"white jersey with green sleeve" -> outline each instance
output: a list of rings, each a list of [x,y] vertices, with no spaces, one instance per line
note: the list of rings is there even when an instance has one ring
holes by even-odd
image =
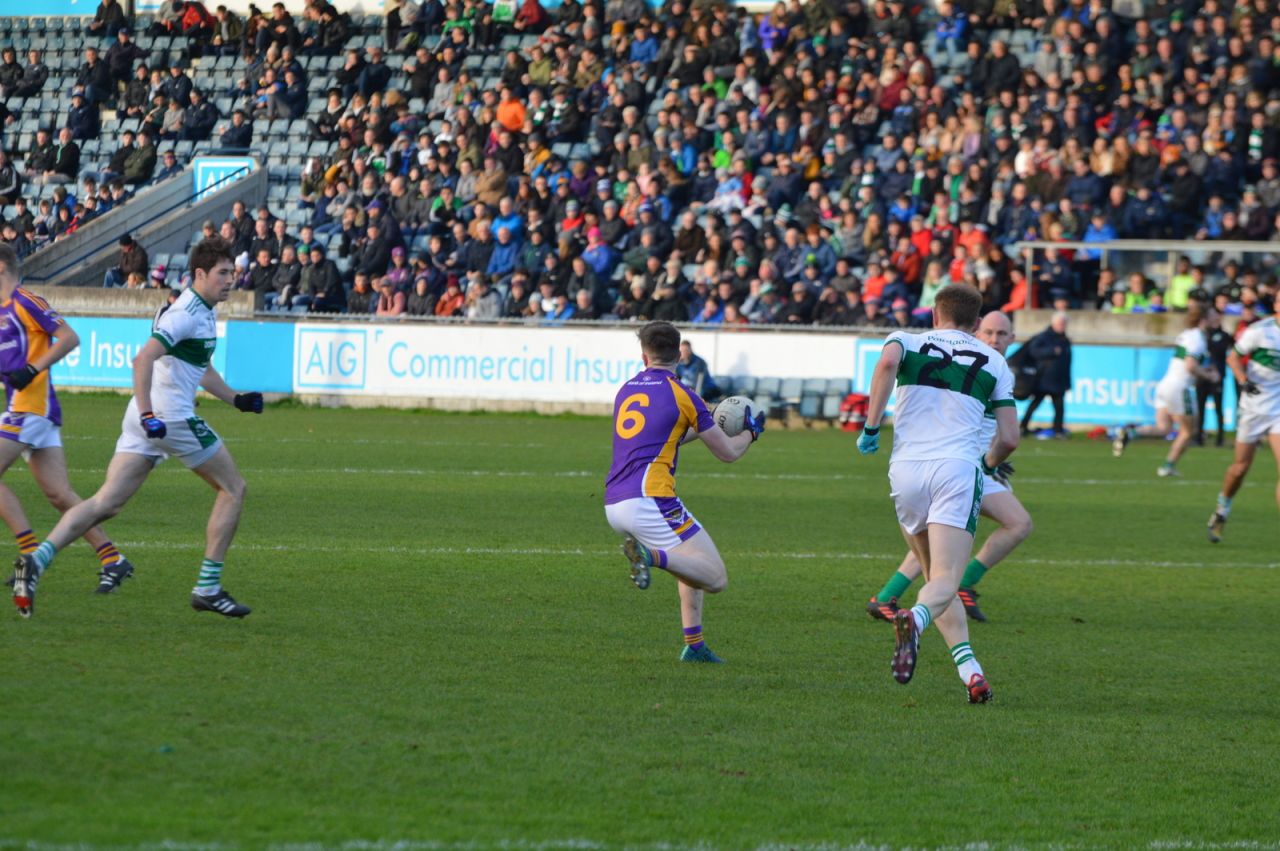
[[[1190,357],[1202,365],[1207,362],[1208,354],[1207,340],[1202,330],[1197,327],[1183,330],[1175,339],[1175,351],[1166,373],[1161,382],[1167,386],[1182,387],[1188,385],[1192,377],[1185,363],[1185,358]]]
[[[203,299],[190,287],[180,295],[175,302],[160,309],[155,317],[151,336],[164,346],[166,353],[156,361],[153,372],[151,399],[154,413],[163,420],[182,419],[194,416],[195,400],[201,382],[212,360],[216,345],[217,326],[214,308]]]
[[[897,344],[902,347],[902,357],[898,368],[892,455],[891,460],[917,461],[954,459],[968,461],[976,467],[989,446],[994,433],[986,423],[988,410],[1014,406],[1013,377],[1003,356],[970,334],[956,330],[934,330],[921,334],[896,332],[888,337],[885,345]]]
[[[1264,417],[1280,417],[1280,326],[1274,316],[1256,322],[1249,326],[1235,344],[1236,353],[1248,360],[1246,366],[1247,378],[1259,387],[1260,392],[1253,395],[1241,394],[1241,411]]]

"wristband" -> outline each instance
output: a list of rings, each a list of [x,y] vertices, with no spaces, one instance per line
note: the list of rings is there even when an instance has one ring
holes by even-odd
[[[876,427],[864,426],[863,433],[869,436],[874,436],[878,434],[880,430],[880,427]]]
[[[997,468],[988,465],[985,452],[980,459],[981,468],[984,474],[988,476],[993,476]]]

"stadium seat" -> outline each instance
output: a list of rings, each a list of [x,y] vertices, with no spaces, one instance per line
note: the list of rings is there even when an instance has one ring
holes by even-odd
[[[798,410],[799,415],[808,422],[818,418],[821,414],[822,410],[822,396],[816,393],[804,392],[801,396],[799,403]]]
[[[843,396],[829,394],[822,397],[822,410],[821,415],[823,419],[831,420],[835,420],[839,418],[841,405],[843,402]]]
[[[837,394],[842,397],[851,391],[851,379],[840,378],[836,379],[828,379],[823,392],[827,394]]]

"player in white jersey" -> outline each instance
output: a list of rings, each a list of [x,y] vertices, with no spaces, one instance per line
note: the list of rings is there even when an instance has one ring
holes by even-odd
[[[913,608],[894,613],[896,644],[892,665],[895,680],[905,684],[914,676],[920,634],[935,620],[951,651],[971,703],[987,702],[993,694],[969,644],[967,619],[957,593],[961,574],[970,557],[982,497],[983,475],[991,475],[1019,445],[1018,424],[1012,396],[1013,377],[1002,355],[973,336],[983,301],[977,291],[965,285],[950,285],[938,292],[934,308],[934,331],[919,335],[897,332],[889,336],[873,374],[866,426],[857,444],[864,455],[878,450],[880,425],[895,379],[897,384],[893,447],[889,469],[891,493],[902,532],[927,577]],[[983,422],[988,408],[995,412],[997,428],[994,440],[985,444]]]
[[[1196,436],[1197,406],[1195,386],[1196,378],[1214,382],[1220,380],[1217,371],[1209,364],[1206,331],[1216,313],[1212,307],[1200,310],[1194,308],[1188,313],[1187,326],[1175,339],[1175,350],[1166,373],[1156,387],[1156,425],[1140,427],[1132,424],[1118,428],[1113,443],[1113,456],[1120,457],[1133,437],[1165,437],[1175,425],[1178,434],[1171,443],[1165,460],[1157,471],[1157,475],[1164,477],[1177,476],[1176,463]]]
[[[227,299],[235,277],[230,245],[217,237],[201,241],[190,253],[191,287],[156,315],[151,336],[133,361],[133,396],[127,408],[120,437],[104,483],[94,495],[68,511],[34,553],[20,556],[15,565],[14,600],[23,615],[31,614],[37,581],[59,550],[83,534],[88,528],[117,514],[142,485],[156,465],[173,454],[214,488],[216,495],[208,525],[205,556],[190,602],[194,610],[214,612],[229,617],[244,617],[251,612],[222,589],[220,579],[224,559],[238,524],[246,487],[232,457],[215,432],[195,413],[195,397],[200,388],[243,412],[260,414],[264,406],[261,393],[236,394],[211,364],[216,342],[215,306]]]
[[[995,520],[1000,527],[990,534],[975,557],[968,562],[959,586],[958,595],[969,618],[984,622],[986,618],[977,604],[978,593],[975,588],[986,572],[1008,556],[1031,532],[1033,527],[1030,515],[1013,493],[1008,480],[1013,471],[1012,465],[1003,462],[994,475],[984,476],[981,513]],[[922,572],[920,564],[914,553],[909,550],[900,566],[877,595],[873,596],[867,604],[867,611],[874,618],[891,621],[898,608],[897,602]],[[979,324],[977,337],[1003,356],[1014,339],[1012,324],[1007,314],[994,310],[985,316]],[[997,430],[994,410],[989,409],[984,416],[982,441],[989,447],[994,441]]]
[[[1280,468],[1280,326],[1274,316],[1255,322],[1246,329],[1227,356],[1227,364],[1236,379],[1240,394],[1233,463],[1227,469],[1216,508],[1209,521],[1208,539],[1215,543],[1221,540],[1224,526],[1230,514],[1232,499],[1241,486],[1252,464],[1259,444],[1265,437]],[[1280,506],[1280,483],[1275,494]]]

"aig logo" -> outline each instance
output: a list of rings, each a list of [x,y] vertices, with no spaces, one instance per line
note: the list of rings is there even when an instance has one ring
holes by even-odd
[[[300,326],[295,326],[295,343],[296,359],[295,388],[299,390],[343,389],[363,389],[366,381],[367,355],[367,332],[363,329],[330,329]]]

